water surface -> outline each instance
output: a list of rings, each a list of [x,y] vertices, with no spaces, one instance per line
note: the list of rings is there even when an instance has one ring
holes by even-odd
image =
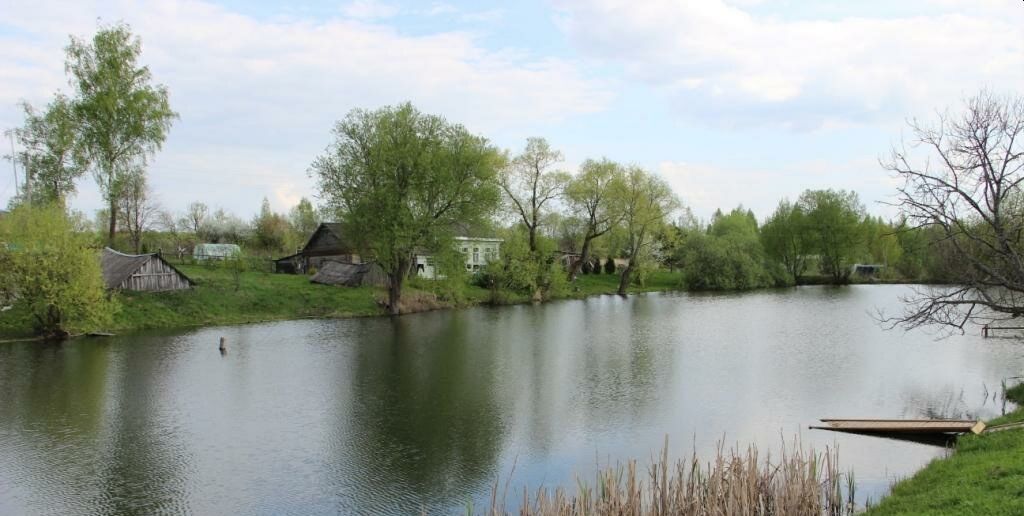
[[[497,476],[507,476],[515,463],[512,488],[575,484],[575,474],[589,478],[597,465],[633,457],[647,460],[669,436],[672,455],[710,455],[719,439],[778,451],[781,439],[799,435],[806,446],[838,445],[843,467],[855,470],[861,492],[878,498],[894,478],[908,475],[944,451],[925,445],[805,429],[822,417],[994,417],[1004,409],[999,393],[1001,380],[1020,375],[1024,355],[1014,340],[958,336],[940,340],[925,332],[882,331],[871,315],[877,308],[898,309],[903,286],[861,286],[844,288],[813,287],[742,294],[654,294],[622,298],[611,296],[538,305],[437,312],[390,318],[289,322],[80,340],[59,344],[0,344],[0,514],[293,514],[463,512],[467,502],[482,507]],[[229,352],[223,358],[216,348],[220,336],[227,337]]]

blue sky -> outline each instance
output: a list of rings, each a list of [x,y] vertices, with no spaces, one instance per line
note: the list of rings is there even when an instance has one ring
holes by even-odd
[[[53,2],[44,0],[5,7],[0,24],[0,129],[20,124],[19,100],[42,106],[56,90],[68,91],[62,55],[69,35],[89,36],[98,20],[128,22],[143,41],[142,61],[170,91],[172,106],[182,115],[148,172],[163,208],[178,212],[195,199],[249,217],[265,195],[282,212],[315,190],[307,166],[329,142],[331,124],[355,107],[370,108],[410,100],[422,110],[444,115],[515,153],[529,136],[543,136],[565,154],[564,168],[572,172],[586,158],[604,157],[645,167],[664,176],[699,217],[743,203],[765,218],[781,197],[795,198],[804,188],[855,189],[872,212],[892,217],[894,211],[878,203],[892,194],[894,182],[876,162],[904,134],[906,118],[928,118],[983,88],[1016,95],[1024,84],[1024,3],[1010,0],[801,1],[763,0],[644,1],[410,2],[387,1],[321,2],[176,1],[166,0]],[[90,214],[101,205],[93,179],[84,178],[71,206]],[[0,204],[14,193],[8,162],[0,171]]]

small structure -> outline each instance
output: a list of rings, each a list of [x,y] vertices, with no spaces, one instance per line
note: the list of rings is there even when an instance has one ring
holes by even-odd
[[[101,258],[102,275],[107,289],[155,292],[186,289],[191,288],[194,284],[189,278],[175,268],[158,254],[131,255],[122,253],[109,248],[104,248]]]
[[[489,262],[500,259],[500,245],[504,240],[500,238],[458,236],[453,239],[457,250],[465,256],[465,270],[475,274]],[[429,279],[439,278],[433,255],[416,253],[414,264],[414,272],[417,276]]]
[[[374,286],[381,287],[386,286],[388,282],[386,274],[378,264],[372,263],[355,264],[330,261],[324,261],[310,280],[311,282],[329,285],[356,287],[361,286]]]
[[[275,260],[275,272],[284,273],[304,273],[312,269],[319,269],[325,262],[334,262],[354,264],[362,263],[361,258],[350,244],[344,238],[342,224],[338,223],[321,223],[313,233],[303,248],[294,254]]]
[[[239,257],[241,253],[240,247],[235,244],[226,244],[202,243],[195,245],[193,252],[193,257],[196,261],[219,260],[233,259]]]

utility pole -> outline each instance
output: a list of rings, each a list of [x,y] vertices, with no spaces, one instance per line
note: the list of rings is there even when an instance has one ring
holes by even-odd
[[[9,137],[11,149],[11,157],[12,167],[14,175],[14,180],[16,192],[16,196],[20,195],[19,186],[18,187],[17,160],[16,155],[14,151],[14,145],[13,130],[9,130],[5,132]]]

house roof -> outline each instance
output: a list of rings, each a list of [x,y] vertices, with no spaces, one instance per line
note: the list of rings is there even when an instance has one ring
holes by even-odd
[[[102,273],[105,284],[108,289],[115,289],[147,262],[154,257],[162,261],[191,283],[190,279],[158,255],[154,254],[131,255],[119,252],[106,246],[101,256],[101,263]]]

